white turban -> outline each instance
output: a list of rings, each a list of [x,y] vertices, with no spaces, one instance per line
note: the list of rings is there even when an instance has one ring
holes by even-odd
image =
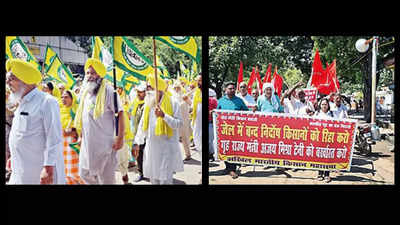
[[[266,88],[271,88],[272,89],[272,93],[275,93],[274,85],[272,83],[268,82],[267,82],[263,84],[263,92],[265,93]]]

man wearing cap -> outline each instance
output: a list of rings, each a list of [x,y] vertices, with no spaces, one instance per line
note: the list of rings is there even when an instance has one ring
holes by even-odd
[[[146,94],[146,89],[147,87],[145,83],[142,83],[136,87],[136,91],[137,93],[135,98],[132,103],[131,108],[130,106],[129,112],[132,117],[132,131],[133,137],[135,137],[137,132],[140,120],[143,114],[144,107],[144,101]],[[138,182],[144,179],[143,174],[143,152],[145,147],[146,141],[145,139],[143,144],[139,145],[139,148],[134,148],[135,144],[133,144],[132,150],[132,154],[135,158],[137,163],[138,172],[138,176],[135,178],[135,182]]]
[[[157,78],[157,88],[154,75],[147,75],[148,82],[153,89],[157,89],[157,91],[148,91],[146,95],[143,115],[140,122],[134,141],[135,145],[134,147],[137,152],[140,144],[143,144],[146,138],[146,145],[144,150],[143,163],[143,170],[144,176],[149,178],[152,184],[173,184],[173,173],[183,171],[183,163],[179,143],[179,134],[178,130],[182,125],[182,121],[178,103],[173,99],[170,93],[166,91],[167,86],[166,82],[159,76]],[[158,93],[158,99],[154,98]]]
[[[54,97],[38,90],[36,86],[42,79],[41,73],[29,63],[19,59],[9,59],[6,64],[6,83],[9,87],[11,91],[9,99],[12,103],[20,104],[14,113],[13,125],[10,132],[9,143],[11,158],[11,163],[12,173],[10,179],[9,184],[65,184],[65,178],[63,157],[62,152],[63,146],[59,104]]]
[[[81,145],[79,163],[79,174],[86,184],[115,184],[115,171],[117,164],[116,150],[122,149],[125,130],[124,126],[123,107],[117,94],[118,132],[118,136],[115,138],[115,120],[114,91],[111,85],[107,83],[104,78],[106,74],[106,67],[97,59],[89,58],[85,64],[85,70],[87,83],[84,88],[76,114],[74,124],[78,131],[81,130]]]

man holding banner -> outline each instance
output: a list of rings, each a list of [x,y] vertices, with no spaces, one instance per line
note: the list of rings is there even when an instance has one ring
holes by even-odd
[[[236,90],[234,82],[227,82],[225,86],[225,93],[226,95],[219,99],[218,102],[217,109],[226,110],[244,111],[248,111],[249,110],[247,106],[245,104],[243,100],[235,95],[235,90]],[[225,172],[229,173],[232,177],[234,179],[238,178],[238,174],[236,172],[236,167],[241,164],[231,163],[225,161],[225,165],[226,167]]]

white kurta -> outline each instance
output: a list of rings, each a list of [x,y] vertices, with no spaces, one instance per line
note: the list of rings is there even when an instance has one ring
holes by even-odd
[[[90,175],[101,175],[107,163],[110,159],[114,167],[116,168],[117,162],[116,152],[112,150],[112,145],[114,140],[115,130],[114,103],[113,88],[108,84],[106,84],[105,103],[104,114],[95,120],[93,118],[93,113],[96,100],[96,96],[92,96],[89,92],[86,96],[85,102],[82,115],[82,140],[80,152],[79,167],[89,171]],[[123,111],[119,96],[117,94],[118,112]]]
[[[184,168],[183,163],[182,154],[180,150],[179,139],[179,134],[178,130],[183,124],[179,107],[179,104],[171,97],[171,102],[173,110],[173,116],[165,115],[164,120],[173,130],[173,136],[169,138],[166,136],[156,136],[155,133],[156,120],[157,118],[155,114],[154,107],[150,109],[149,116],[149,123],[147,132],[143,132],[143,115],[139,125],[135,138],[134,143],[140,145],[144,143],[146,137],[146,143],[143,158],[143,174],[146,178],[161,180],[169,180],[172,176],[174,172],[182,172]]]
[[[40,174],[44,166],[55,166],[54,173],[54,184],[65,184],[65,176],[63,156],[63,143],[59,104],[56,99],[52,96],[40,91],[35,88],[24,96],[19,106],[16,110],[14,114],[13,124],[10,133],[9,144],[11,155],[11,161],[12,173],[9,184],[40,184]]]
[[[197,106],[196,118],[195,119],[193,126],[193,138],[196,148],[200,153],[201,156],[202,148],[202,104],[200,101]]]

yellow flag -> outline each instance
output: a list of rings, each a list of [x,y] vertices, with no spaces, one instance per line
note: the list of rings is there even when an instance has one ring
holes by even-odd
[[[106,47],[102,41],[100,37],[96,36],[92,38],[92,48],[93,46],[92,58],[95,58],[100,60],[105,65],[107,69],[107,73],[105,77],[107,81],[109,81],[113,86],[113,60],[112,55],[108,49]],[[129,95],[130,91],[131,91],[135,84],[139,83],[139,81],[134,77],[127,72],[123,70],[118,67],[115,67],[116,73],[116,83],[117,87],[123,87],[125,93]]]
[[[93,48],[92,57],[93,58],[99,59],[105,66],[107,71],[112,71],[113,67],[113,60],[112,55],[108,49],[105,46],[100,37],[96,36],[94,37],[92,37],[92,44]]]
[[[13,59],[18,58],[30,63],[40,71],[41,71],[41,66],[25,44],[19,37],[15,36],[6,36],[6,47],[5,45],[6,51],[6,59]]]
[[[48,45],[47,44],[45,55],[45,61],[44,66],[45,68],[43,69],[47,70],[47,69],[50,65],[52,61],[55,57],[58,54]]]
[[[194,37],[190,36],[157,36],[154,38],[166,44],[176,50],[181,52],[185,54],[195,61],[198,62],[200,61],[200,52]]]
[[[114,61],[115,65],[130,74],[131,74],[140,80],[146,81],[147,74],[154,74],[154,69],[151,65],[151,63],[134,45],[134,44],[124,37],[116,36],[113,41],[113,47]]]
[[[56,54],[54,58],[51,63],[47,69],[45,73],[53,79],[64,84],[67,90],[68,89],[72,89],[76,82],[70,70],[64,65],[60,59],[57,54]]]

